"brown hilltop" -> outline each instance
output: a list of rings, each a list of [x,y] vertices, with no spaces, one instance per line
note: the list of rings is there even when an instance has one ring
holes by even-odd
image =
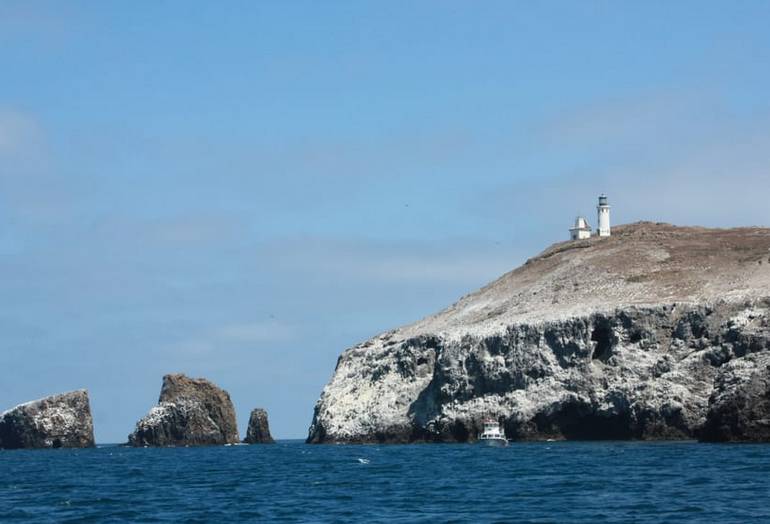
[[[614,228],[610,237],[562,242],[553,245],[521,266],[479,290],[464,297],[444,311],[405,328],[405,336],[417,332],[467,333],[469,329],[493,330],[514,322],[532,322],[553,320],[631,306],[655,305],[663,303],[701,303],[721,300],[734,301],[770,296],[770,229],[757,227],[724,229],[676,226],[660,223],[640,222]]]

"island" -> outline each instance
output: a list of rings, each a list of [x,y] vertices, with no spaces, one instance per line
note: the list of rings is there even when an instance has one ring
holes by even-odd
[[[605,236],[573,234],[574,240],[558,243],[481,289],[466,296],[444,310],[415,323],[380,334],[343,352],[315,407],[307,441],[313,443],[471,442],[477,439],[483,419],[496,419],[511,440],[584,439],[699,439],[707,441],[770,441],[770,228],[713,229],[644,222],[608,229]]]

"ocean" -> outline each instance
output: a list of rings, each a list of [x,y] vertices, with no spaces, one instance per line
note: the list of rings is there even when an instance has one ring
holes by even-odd
[[[38,450],[0,451],[0,521],[7,522],[307,522],[558,522],[581,523],[612,522],[708,522],[729,523],[770,522],[770,445],[711,445],[692,443],[594,442],[515,443],[506,448],[448,444],[394,445],[306,445],[299,441],[283,441],[274,445],[157,449],[135,449],[111,446],[82,450]]]

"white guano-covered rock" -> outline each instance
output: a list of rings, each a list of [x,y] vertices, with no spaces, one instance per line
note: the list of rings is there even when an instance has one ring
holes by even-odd
[[[615,228],[612,237],[558,243],[522,266],[435,315],[354,346],[342,353],[332,378],[317,403],[308,438],[308,442],[474,441],[483,418],[493,416],[503,424],[510,439],[653,439],[694,438],[704,424],[716,378],[724,365],[767,351],[770,344],[770,229],[752,228],[720,230],[642,223]]]
[[[85,448],[94,446],[93,424],[88,393],[84,390],[78,390],[24,403],[4,412],[0,416],[0,448],[11,449],[44,448]]]

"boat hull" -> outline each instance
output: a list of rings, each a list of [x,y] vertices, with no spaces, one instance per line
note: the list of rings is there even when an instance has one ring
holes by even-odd
[[[504,439],[481,439],[477,442],[480,444],[489,447],[508,447],[508,441]]]

